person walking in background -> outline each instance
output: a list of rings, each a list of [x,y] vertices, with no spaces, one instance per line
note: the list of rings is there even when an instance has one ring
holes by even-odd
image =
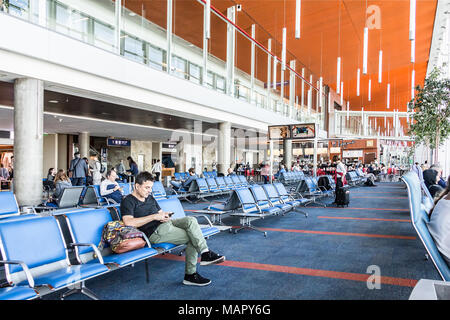
[[[161,171],[162,173],[162,167],[160,159],[157,159],[155,164],[153,166],[151,172],[153,175],[154,173],[156,177],[155,179],[156,181],[160,181]]]
[[[88,166],[85,160],[81,159],[79,151],[74,154],[75,158],[70,162],[69,170],[69,174],[73,179],[73,185],[76,186],[82,186],[84,178],[85,178],[89,171]]]
[[[0,163],[0,180],[8,180],[9,178],[9,173],[7,169],[6,169],[2,163]]]

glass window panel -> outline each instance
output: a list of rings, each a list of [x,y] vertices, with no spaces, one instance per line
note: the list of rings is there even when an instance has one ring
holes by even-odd
[[[225,78],[220,76],[216,75],[216,88],[217,90],[222,92],[225,93],[225,89],[226,85]]]
[[[201,67],[192,63],[189,63],[189,79],[193,82],[200,84],[201,76]]]
[[[114,28],[111,26],[101,23],[97,21],[94,21],[94,45],[101,48],[109,50],[112,50],[114,47]]]
[[[207,74],[207,87],[212,88],[214,88],[214,74],[210,71],[208,71]]]
[[[166,69],[165,58],[165,54],[166,56],[165,50],[149,45],[148,50],[149,65],[153,68],[164,71]]]
[[[130,59],[141,63],[145,63],[145,52],[143,42],[142,40],[131,37],[127,35],[124,35],[124,56],[130,58]]]
[[[174,75],[180,78],[186,79],[186,74],[187,62],[186,60],[176,56],[173,56],[172,59],[172,65],[174,69],[173,72]]]

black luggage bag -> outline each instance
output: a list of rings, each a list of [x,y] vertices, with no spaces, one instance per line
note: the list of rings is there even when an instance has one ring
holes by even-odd
[[[350,199],[349,195],[350,193],[351,192],[347,189],[349,188],[338,187],[335,192],[336,196],[335,202],[337,206],[342,206],[342,207],[346,206],[348,207]]]

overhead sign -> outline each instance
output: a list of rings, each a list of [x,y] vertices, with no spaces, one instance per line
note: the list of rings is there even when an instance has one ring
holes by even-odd
[[[108,138],[107,141],[107,146],[115,146],[126,147],[130,147],[131,145],[131,140],[124,139]]]
[[[316,138],[316,125],[313,123],[304,123],[300,124],[286,125],[270,126],[268,127],[269,135],[269,140],[278,140],[293,139],[297,140],[308,139],[312,139]]]
[[[277,140],[290,139],[290,129],[288,125],[283,125],[281,126],[269,126],[269,140]]]

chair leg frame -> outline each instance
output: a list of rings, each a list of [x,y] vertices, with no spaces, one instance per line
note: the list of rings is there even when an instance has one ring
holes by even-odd
[[[81,288],[78,288],[70,289],[67,291],[61,294],[61,300],[63,300],[67,297],[74,294],[79,293],[80,293],[87,296],[88,297],[93,300],[100,300],[98,296],[85,286],[85,281],[82,281],[81,284]]]

